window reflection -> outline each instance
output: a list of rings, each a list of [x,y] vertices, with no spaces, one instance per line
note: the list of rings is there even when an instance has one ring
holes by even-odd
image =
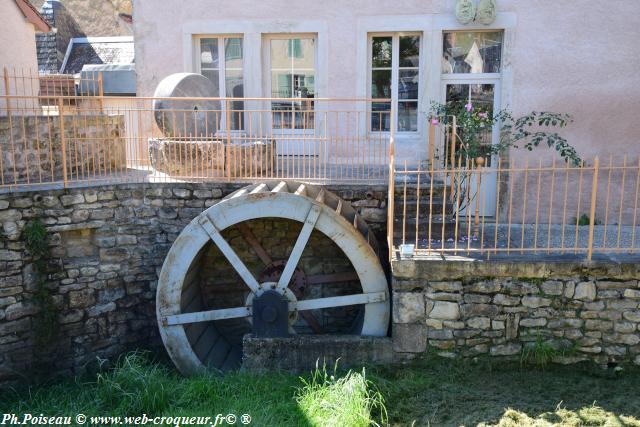
[[[469,103],[473,106],[474,110],[480,110],[488,113],[489,116],[493,116],[494,110],[495,86],[492,84],[446,84],[446,102],[457,104],[463,106]],[[489,157],[487,166],[491,166],[491,156],[488,156],[489,152],[489,148],[492,143],[493,131],[492,127],[488,127],[477,136],[480,138],[480,144],[487,149],[482,150],[485,156]],[[464,129],[459,129],[458,132],[463,133]]]
[[[469,32],[456,31],[443,33],[443,47],[442,70],[443,74],[454,73],[500,73],[503,34],[501,31]]]
[[[315,38],[291,38],[289,39],[275,39],[270,41],[271,81],[272,98],[297,98],[302,100],[296,101],[277,100],[272,102],[272,125],[274,129],[314,129],[314,115],[315,79]]]

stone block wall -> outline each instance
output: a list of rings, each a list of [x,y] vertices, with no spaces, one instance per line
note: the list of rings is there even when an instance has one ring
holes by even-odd
[[[0,179],[3,184],[25,184],[39,182],[63,181],[63,155],[60,120],[60,116],[0,116]],[[67,179],[72,180],[85,179],[95,175],[113,172],[125,167],[126,155],[125,139],[121,137],[124,133],[124,117],[117,115],[64,115],[64,128],[67,168]]]
[[[627,362],[640,363],[640,269],[634,264],[621,264],[610,261],[601,263],[582,264],[575,262],[491,262],[404,260],[393,262],[393,332],[394,350],[403,357],[431,351],[447,356],[473,357],[483,355],[520,357],[523,351],[543,342],[556,349],[555,362],[569,363],[590,360],[600,364]]]
[[[162,348],[157,329],[155,310],[155,291],[158,275],[171,244],[189,221],[205,209],[245,184],[234,183],[202,184],[165,183],[161,184],[133,184],[74,189],[0,194],[0,383],[38,375],[42,372],[68,374],[80,372],[98,357],[112,359],[131,349],[146,348]],[[52,257],[48,267],[47,283],[58,311],[55,339],[47,344],[39,343],[35,332],[39,307],[34,301],[35,283],[33,261],[25,246],[22,234],[23,227],[36,217],[40,218],[48,229]],[[370,220],[380,240],[385,239],[384,220],[376,209],[384,211],[385,190],[366,187],[337,187],[332,189],[359,209],[364,218]]]

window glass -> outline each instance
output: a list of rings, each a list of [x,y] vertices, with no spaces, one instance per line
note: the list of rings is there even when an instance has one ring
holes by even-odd
[[[294,98],[311,99],[308,101],[299,101],[277,100],[272,102],[272,124],[275,129],[285,128],[298,129],[314,129],[314,104],[312,100],[315,96],[315,53],[316,46],[315,39],[311,37],[294,37],[294,38],[270,40],[269,48],[271,68],[271,78],[272,98]]]
[[[442,73],[500,73],[503,33],[499,31],[472,32],[453,31],[443,33],[443,46]]]
[[[201,64],[202,68],[218,68],[219,64],[218,57],[218,39],[204,38],[200,40],[201,54]]]
[[[397,117],[396,130],[403,132],[414,132],[418,130],[419,68],[420,58],[420,35],[397,34],[389,36],[371,36],[371,52],[370,97],[379,100],[371,104],[370,121],[370,127],[372,131],[390,131],[390,114],[392,105],[396,105]],[[390,102],[382,102],[381,99],[388,99]]]
[[[374,68],[385,67],[392,67],[392,37],[374,37],[372,45],[372,64]]]
[[[219,97],[240,98],[244,97],[243,82],[243,43],[242,38],[234,37],[211,37],[200,39],[200,72],[211,81],[214,88],[214,96]],[[243,119],[244,102],[233,100],[231,104],[231,118],[230,129],[235,130],[243,130],[242,118]],[[226,115],[222,115],[221,120],[226,120]]]
[[[448,103],[456,103],[461,109],[465,105],[470,103],[476,111],[483,111],[492,116],[494,112],[495,87],[494,84],[479,84],[474,83],[470,84],[446,84],[446,97],[445,101]],[[479,136],[481,143],[486,149],[486,154],[490,153],[488,149],[492,142],[493,128],[487,127]],[[491,160],[490,157],[487,166],[490,166]]]
[[[243,77],[243,59],[242,38],[224,38],[225,60],[225,97],[244,98]],[[244,102],[235,100],[231,102],[231,130],[239,130],[243,129],[242,119],[243,119]]]
[[[420,36],[401,36],[399,39],[399,67],[419,67],[419,48]]]

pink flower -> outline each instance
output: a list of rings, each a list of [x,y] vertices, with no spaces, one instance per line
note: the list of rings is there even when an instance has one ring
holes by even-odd
[[[478,116],[481,118],[486,119],[487,117],[487,113],[485,112],[482,112],[478,113]]]
[[[431,121],[432,125],[437,125],[439,124],[439,120],[437,118],[433,118]]]
[[[467,103],[465,106],[465,107],[467,111],[467,112],[471,112],[473,108],[473,105],[471,103]]]

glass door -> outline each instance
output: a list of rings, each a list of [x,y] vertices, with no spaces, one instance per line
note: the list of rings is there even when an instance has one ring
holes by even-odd
[[[480,135],[480,144],[488,149],[480,150],[486,159],[481,176],[480,190],[478,190],[477,174],[473,174],[468,183],[472,200],[469,206],[474,213],[476,204],[480,202],[479,209],[480,214],[486,216],[494,216],[497,190],[497,173],[491,169],[496,160],[489,155],[488,147],[499,142],[499,130],[496,125],[492,128],[487,128],[485,132]],[[499,110],[499,81],[487,79],[474,82],[456,81],[448,81],[444,83],[443,88],[446,103],[455,102],[464,105],[470,104],[474,110],[482,110],[492,115]],[[448,152],[445,161],[450,162],[451,156]],[[458,146],[454,150],[462,149]],[[450,146],[445,148],[449,150]]]
[[[317,149],[314,136],[315,124],[315,95],[316,39],[312,36],[272,36],[267,41],[267,49],[270,79],[270,87],[272,100],[271,105],[271,122],[272,132],[277,142],[277,155],[317,155]]]

